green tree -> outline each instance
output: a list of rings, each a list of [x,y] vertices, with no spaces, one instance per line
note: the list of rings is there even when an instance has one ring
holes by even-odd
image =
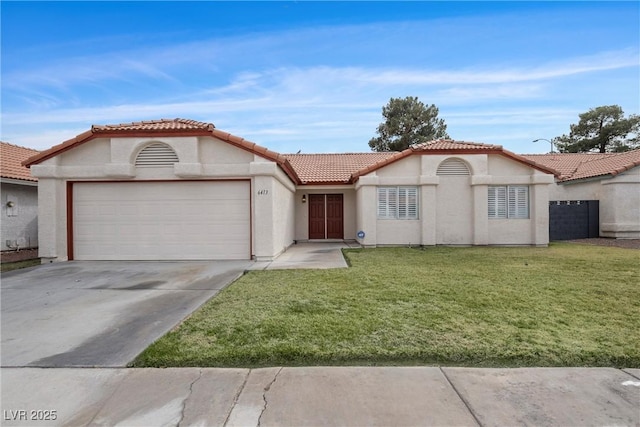
[[[625,118],[622,108],[617,105],[609,105],[591,109],[587,112],[579,115],[579,123],[570,125],[570,133],[554,138],[554,141],[560,152],[567,152],[571,153],[596,151],[601,153],[610,152],[624,152],[639,147],[640,116],[634,115]]]
[[[382,108],[382,114],[385,119],[377,128],[378,137],[374,137],[369,141],[369,145],[373,151],[400,151],[407,149],[410,145],[449,137],[446,131],[447,127],[443,119],[438,118],[438,108],[434,105],[427,106],[416,98],[411,96],[403,98],[391,98],[388,104]]]

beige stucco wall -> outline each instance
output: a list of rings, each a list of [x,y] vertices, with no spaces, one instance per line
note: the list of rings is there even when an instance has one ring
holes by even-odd
[[[370,211],[367,213],[375,218],[376,233],[377,245],[422,245],[422,238],[421,219],[415,220],[401,220],[377,219],[377,190],[374,188],[373,197],[375,201],[372,206],[370,200],[367,201]],[[418,186],[421,173],[422,164],[420,156],[412,156],[391,164],[375,172],[372,176],[377,177],[377,182],[378,186]],[[366,232],[365,239],[367,239],[369,233]],[[424,218],[421,214],[419,218]]]
[[[67,260],[67,210],[66,191],[67,181],[100,180],[183,180],[251,179],[252,241],[253,255],[260,259],[271,259],[280,253],[293,242],[294,230],[294,204],[295,185],[274,162],[211,137],[162,137],[158,138],[101,138],[90,141],[31,167],[32,174],[39,178],[38,204],[39,218],[39,248],[43,262]],[[171,167],[136,168],[134,164],[138,153],[146,146],[155,142],[162,142],[173,148],[180,161]],[[258,190],[266,190],[258,197]]]
[[[473,198],[473,189],[471,186],[471,176],[443,176],[439,178],[439,183],[436,189],[436,244],[461,245],[469,245],[473,244],[474,207]]]
[[[423,245],[538,245],[543,246],[548,244],[548,188],[554,177],[501,155],[471,154],[458,155],[426,154],[408,157],[361,177],[356,184],[357,212],[357,228],[365,232],[365,237],[357,240],[365,246],[418,244]],[[529,185],[530,219],[489,220],[488,215],[488,189],[489,185]],[[419,220],[387,220],[377,219],[377,186],[419,186]],[[439,164],[450,158],[455,158],[463,161],[470,171],[470,176],[437,176],[436,172]]]
[[[262,176],[256,177],[256,188],[254,192],[256,199],[255,207],[254,238],[256,245],[255,256],[257,260],[271,260],[282,253],[293,243],[295,223],[295,208],[294,203],[295,189],[292,183],[287,182],[288,178],[278,169],[275,174],[280,179],[273,179],[269,176]]]
[[[30,248],[34,248],[38,246],[38,198],[37,183],[33,182],[25,182],[23,183],[14,183],[2,182],[1,187],[1,205],[0,214],[2,218],[0,221],[1,230],[0,237],[2,251]],[[9,207],[9,201],[13,205]]]
[[[550,186],[549,197],[551,201],[589,200],[600,200],[603,187],[600,180],[596,180],[592,181],[584,181],[570,182],[563,184],[557,184]]]
[[[600,234],[604,237],[629,238],[640,238],[640,167],[636,167],[611,179],[602,181],[602,197],[600,203]]]

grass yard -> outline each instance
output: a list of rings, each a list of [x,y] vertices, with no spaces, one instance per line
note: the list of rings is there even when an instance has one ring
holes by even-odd
[[[437,365],[506,367],[527,366],[593,366],[640,367],[640,251],[564,243],[552,245],[548,248],[454,248],[440,247],[424,249],[390,248],[345,250],[346,255],[352,267],[348,269],[260,271],[248,273],[207,303],[182,324],[152,345],[135,360],[133,366],[202,366],[241,367],[318,365]]]
[[[41,265],[41,261],[38,257],[37,259],[33,259],[13,262],[0,264],[0,272],[6,272],[15,270],[25,268]]]

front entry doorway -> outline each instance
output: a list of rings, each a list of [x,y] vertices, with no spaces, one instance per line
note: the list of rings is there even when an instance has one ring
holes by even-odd
[[[309,239],[344,239],[343,200],[343,194],[309,194]]]

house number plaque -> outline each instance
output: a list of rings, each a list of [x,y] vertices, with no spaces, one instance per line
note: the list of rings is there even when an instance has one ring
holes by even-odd
[[[260,195],[267,195],[269,194],[269,190],[265,189],[260,189],[262,190],[258,190],[257,194]]]

